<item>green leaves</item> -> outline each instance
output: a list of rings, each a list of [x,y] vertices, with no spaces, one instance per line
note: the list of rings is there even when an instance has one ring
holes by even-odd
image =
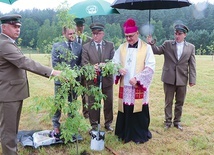
[[[102,65],[101,66],[102,72],[102,76],[104,76],[105,78],[105,76],[117,74],[118,70],[119,72],[120,65],[116,64],[109,60],[106,60],[106,63]]]
[[[84,66],[80,69],[79,73],[80,71],[80,74],[86,78],[86,80],[93,80],[96,76],[95,69],[94,71],[94,66],[89,64],[88,64]]]
[[[42,110],[42,108],[50,109],[51,118],[55,111],[59,109],[61,110],[62,115],[69,115],[65,120],[61,121],[61,125],[60,129],[62,134],[62,138],[64,139],[66,143],[71,140],[72,136],[77,135],[82,132],[89,130],[90,124],[87,123],[83,116],[80,112],[82,107],[82,102],[77,98],[83,94],[94,97],[95,101],[91,108],[96,109],[96,110],[102,108],[101,100],[107,98],[102,92],[101,88],[98,86],[91,85],[87,87],[82,86],[80,82],[81,81],[81,77],[85,77],[88,81],[94,80],[97,76],[93,65],[88,64],[82,67],[78,66],[70,67],[69,63],[72,59],[76,59],[76,56],[70,52],[63,51],[65,53],[58,57],[64,61],[58,64],[55,69],[62,71],[61,75],[56,77],[50,78],[56,81],[60,81],[61,85],[57,87],[56,86],[57,92],[54,97],[52,97],[45,99],[41,99],[40,103],[43,103],[38,105],[37,110]],[[103,77],[107,76],[111,76],[116,73],[117,73],[120,66],[117,65],[112,62],[107,60],[106,62],[99,65]],[[68,102],[68,98],[70,94],[72,97],[72,102]],[[36,101],[38,102],[38,97]]]

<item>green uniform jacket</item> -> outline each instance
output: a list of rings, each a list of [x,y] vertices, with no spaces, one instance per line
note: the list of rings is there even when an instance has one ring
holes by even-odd
[[[12,42],[12,40],[3,34],[0,34],[0,102],[6,102],[17,101],[22,100],[28,97],[29,97],[29,90],[28,81],[27,77],[26,70],[45,77],[50,77],[52,70],[52,68],[44,66],[24,56],[20,50],[15,43]]]
[[[162,74],[162,81],[165,83],[178,86],[183,86],[187,85],[188,81],[191,83],[196,84],[196,69],[195,50],[195,46],[192,44],[185,41],[184,44],[183,52],[179,60],[177,58],[177,53],[176,42],[173,40],[168,40],[163,43],[163,45],[159,46],[152,45],[152,49],[154,54],[163,54],[164,56],[164,62]]]

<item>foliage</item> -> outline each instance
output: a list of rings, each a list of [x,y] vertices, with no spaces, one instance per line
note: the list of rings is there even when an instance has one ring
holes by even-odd
[[[173,39],[173,24],[177,22],[182,22],[188,26],[190,30],[187,36],[187,41],[191,42],[196,46],[196,50],[201,47],[205,53],[203,54],[207,55],[211,53],[207,47],[212,46],[214,37],[213,27],[214,23],[214,15],[213,13],[214,9],[214,5],[210,4],[205,5],[201,3],[197,5],[192,5],[189,7],[179,8],[175,9],[151,10],[151,23],[155,28],[153,35],[157,41],[157,45],[162,44],[165,39]],[[50,51],[46,51],[42,48],[45,46],[55,38],[61,35],[61,28],[63,24],[62,22],[67,22],[66,25],[73,22],[73,15],[68,16],[67,9],[69,8],[68,4],[65,2],[59,6],[58,10],[47,9],[43,10],[39,10],[37,9],[21,11],[19,10],[14,10],[10,13],[18,13],[22,15],[22,31],[20,36],[23,40],[21,46],[27,47],[27,46],[38,49],[40,53],[50,53]],[[105,26],[105,39],[114,42],[116,50],[122,42],[124,38],[122,30],[122,26],[124,22],[127,18],[134,18],[140,28],[144,25],[148,24],[148,10],[129,10],[119,9],[120,14],[116,14],[107,16],[93,16],[94,22],[102,22]],[[85,29],[86,34],[91,34],[89,27],[92,22],[90,17],[86,18]],[[197,9],[203,5],[205,9]],[[28,44],[33,41],[32,45]],[[59,12],[62,14],[59,17]]]
[[[210,46],[207,46],[208,51],[207,54],[212,55],[213,54],[214,56],[214,40]]]
[[[55,69],[63,71],[61,75],[56,77],[50,78],[56,81],[60,81],[61,84],[57,91],[54,98],[50,97],[44,100],[41,100],[39,103],[44,103],[35,108],[38,110],[42,110],[49,105],[49,110],[52,115],[56,110],[61,109],[62,114],[69,116],[65,121],[61,123],[61,131],[62,137],[65,141],[65,143],[70,142],[72,137],[88,130],[89,126],[84,118],[81,113],[78,112],[81,110],[81,103],[79,99],[78,101],[78,96],[85,94],[89,96],[94,96],[95,102],[92,108],[97,109],[101,108],[101,100],[106,98],[106,96],[102,94],[101,88],[96,86],[91,86],[86,88],[80,84],[80,77],[85,76],[87,80],[93,80],[96,76],[95,71],[93,66],[89,64],[80,68],[80,67],[76,66],[72,68],[68,64],[64,63],[68,60],[75,59],[77,57],[70,52],[67,53],[65,58],[64,55],[59,56],[62,57],[66,60],[65,61],[57,65]],[[110,61],[106,61],[105,65],[100,66],[102,69],[103,74],[102,75],[103,77],[114,74],[118,72],[118,68],[115,64]],[[68,99],[69,94],[72,94],[72,102],[69,102]],[[48,104],[52,102],[52,105]],[[36,101],[38,103],[38,98]],[[78,149],[78,144],[77,147]]]
[[[50,51],[45,51],[45,49],[44,49],[47,45],[51,43],[54,38],[60,36],[54,32],[56,32],[56,28],[53,24],[52,26],[51,23],[49,19],[48,19],[46,20],[45,20],[44,24],[41,26],[38,32],[39,37],[37,41],[37,44],[40,51],[40,53],[50,53]]]
[[[48,107],[44,103],[48,103],[53,102],[49,109],[52,115],[56,110],[61,109],[62,114],[70,116],[63,122],[62,121],[60,128],[62,136],[60,137],[65,140],[65,144],[71,141],[74,136],[78,135],[82,132],[84,132],[90,128],[83,116],[79,112],[81,108],[81,102],[76,99],[83,94],[90,96],[94,96],[95,102],[92,108],[97,109],[101,108],[101,100],[107,98],[102,93],[101,88],[96,86],[90,86],[86,88],[80,84],[80,79],[83,75],[88,80],[93,80],[97,76],[93,66],[89,64],[82,67],[78,66],[71,67],[68,62],[69,62],[77,57],[73,53],[66,49],[62,49],[66,54],[61,55],[58,57],[66,61],[56,64],[55,69],[63,71],[61,75],[56,77],[50,78],[56,81],[60,81],[60,87],[57,88],[57,92],[54,97],[50,97],[47,99],[39,101],[44,104],[39,104],[39,107],[35,108],[38,110],[42,110],[44,107]],[[62,7],[57,15],[58,19],[59,19],[57,24],[63,27],[74,28],[73,16],[67,14],[67,10],[66,7]],[[114,74],[118,71],[116,65],[109,61],[108,61],[103,65],[99,67],[103,69],[103,77]],[[41,45],[45,51],[51,51],[52,45],[53,43],[62,41],[65,39],[61,36],[55,37],[52,42],[50,38],[46,36],[46,38]],[[44,25],[42,27],[39,32],[44,38],[47,31],[51,32],[55,27],[50,24],[49,20],[46,20]],[[67,101],[70,94],[72,97],[71,101]],[[78,140],[77,142],[77,155],[78,153]],[[36,101],[38,102],[38,98]]]
[[[37,39],[37,33],[39,29],[39,25],[38,22],[35,21],[31,18],[26,18],[22,24],[25,25],[21,30],[25,32],[26,33],[22,33],[20,34],[20,38],[22,38],[23,42],[22,41],[22,46],[29,46],[33,48],[37,47],[36,46],[36,42],[35,42]]]
[[[85,150],[91,155],[108,155],[112,154],[129,155],[172,155],[170,154],[177,155],[185,154],[192,155],[211,155],[214,151],[214,125],[213,112],[214,106],[213,102],[214,76],[214,61],[212,61],[212,56],[198,55],[196,56],[197,72],[197,82],[196,86],[187,88],[188,90],[183,110],[183,114],[181,122],[184,128],[182,132],[173,127],[169,130],[165,132],[163,123],[164,117],[164,98],[163,85],[161,81],[161,75],[164,58],[163,56],[155,56],[156,60],[156,67],[154,77],[150,89],[150,130],[153,136],[151,140],[143,144],[136,145],[135,143],[131,142],[125,144],[118,140],[114,133],[105,132],[105,149],[97,152],[90,149],[91,136],[86,132],[80,132],[84,140],[79,143],[79,152],[83,152]],[[51,120],[49,116],[53,116],[50,113],[51,106],[54,106],[53,87],[53,81],[36,75],[31,73],[28,73],[31,97],[24,101],[20,123],[19,131],[40,130],[52,129]],[[48,155],[46,154],[54,155],[72,155],[76,154],[76,143],[68,143],[64,145],[55,145],[47,147],[43,147],[36,149],[19,145],[18,149],[20,155]],[[117,116],[118,86],[114,84],[114,103],[113,108],[114,120],[111,127],[115,127],[116,118]],[[47,65],[48,61],[47,57],[44,57],[44,54],[31,54],[32,58],[40,62],[45,65]],[[68,118],[66,113],[62,117],[62,122]],[[104,123],[103,115],[101,115],[101,124]],[[41,108],[38,112],[35,111],[35,107]],[[90,121],[86,120],[86,125],[88,125]],[[114,151],[114,153],[110,152],[108,148]],[[100,127],[103,132],[105,127]],[[45,106],[40,106],[40,104],[45,104]],[[79,102],[82,98],[78,98]],[[53,100],[50,100],[51,96]],[[1,153],[1,147],[0,149],[0,155]]]

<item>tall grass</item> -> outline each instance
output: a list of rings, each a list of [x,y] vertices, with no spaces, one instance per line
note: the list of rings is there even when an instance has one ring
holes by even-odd
[[[183,110],[182,123],[184,130],[180,131],[174,127],[164,132],[163,124],[164,118],[164,100],[163,85],[161,81],[161,77],[163,60],[163,56],[156,56],[156,69],[150,91],[150,116],[151,118],[150,129],[153,135],[152,139],[146,143],[138,145],[132,142],[124,144],[116,139],[113,133],[106,132],[105,143],[106,148],[102,151],[98,152],[90,150],[90,144],[91,138],[88,133],[81,133],[84,139],[84,140],[79,143],[79,149],[81,153],[85,149],[90,155],[108,155],[112,154],[123,155],[211,155],[214,151],[214,92],[213,94],[214,86],[214,63],[211,56],[196,56],[197,68],[197,83],[195,87],[188,87],[186,99]],[[35,105],[35,97],[47,97],[53,95],[54,89],[53,81],[47,79],[31,73],[28,73],[31,97],[25,100],[24,103],[19,130],[41,130],[52,129],[52,125],[51,118],[49,117],[49,112],[45,109],[41,110],[38,114],[35,109],[30,108]],[[76,151],[76,147],[75,143],[69,143],[64,145],[57,145],[38,148],[40,149],[29,148],[25,148],[19,145],[19,155],[75,155]],[[50,64],[48,56],[36,54],[31,54],[31,58],[40,62],[46,65]],[[117,110],[117,102],[118,86],[114,86],[114,117],[113,128],[115,124]],[[101,126],[103,131],[103,113],[101,113]],[[111,153],[107,148],[114,150]],[[64,115],[61,120],[66,119]]]

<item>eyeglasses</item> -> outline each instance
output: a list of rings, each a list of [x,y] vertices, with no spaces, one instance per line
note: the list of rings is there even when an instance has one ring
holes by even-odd
[[[75,35],[76,33],[74,31],[73,33],[69,33],[69,35]]]
[[[125,35],[126,38],[133,38],[136,33],[132,34],[134,35]]]
[[[177,35],[181,35],[185,33],[181,32],[176,32],[173,34]]]
[[[95,35],[99,35],[104,34],[102,32],[94,33],[96,32],[92,33],[95,37]]]

